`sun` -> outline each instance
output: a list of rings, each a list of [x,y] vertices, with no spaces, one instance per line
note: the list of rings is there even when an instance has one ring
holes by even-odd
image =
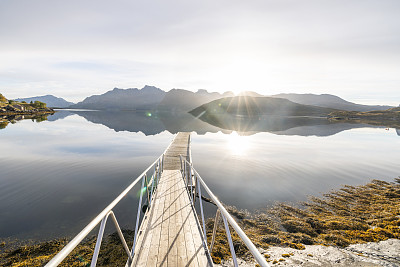
[[[246,153],[249,148],[249,142],[247,138],[243,136],[240,136],[235,130],[234,132],[227,136],[227,145],[230,151],[233,155],[241,156],[246,154]]]

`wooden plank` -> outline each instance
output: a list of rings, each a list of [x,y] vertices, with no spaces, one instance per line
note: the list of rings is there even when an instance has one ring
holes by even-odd
[[[182,198],[184,197],[180,196],[184,193],[185,188],[184,183],[179,183],[177,186],[178,190],[179,198],[177,202],[177,218],[176,222],[180,227],[180,231],[177,240],[178,265],[179,266],[185,266],[188,261],[186,245],[186,242],[184,232],[183,217],[182,219],[184,205],[183,207],[182,202]]]
[[[198,226],[196,220],[185,186],[180,170],[180,162],[179,155],[184,155],[187,157],[190,133],[179,133],[170,146],[164,158],[164,170],[161,176],[157,190],[156,190],[153,202],[140,228],[140,234],[135,250],[135,256],[132,266],[207,266],[208,260],[206,256]]]
[[[178,258],[176,239],[179,232],[179,225],[176,224],[176,201],[178,196],[176,189],[176,182],[178,178],[179,180],[179,172],[177,171],[172,171],[174,172],[170,175],[177,176],[178,174],[178,177],[173,177],[175,178],[171,181],[169,189],[170,193],[170,198],[169,219],[170,224],[169,229],[169,238],[168,242],[169,246],[168,255],[168,265],[171,266],[178,266],[177,263],[177,256]]]
[[[165,175],[161,177],[162,180],[162,178],[166,179],[166,189],[163,193],[163,201],[161,202],[164,202],[163,208],[162,221],[161,221],[159,226],[157,227],[161,227],[161,234],[158,251],[158,257],[157,266],[168,266],[167,252],[168,252],[169,245],[168,241],[169,233],[169,221],[170,195],[168,191],[168,187],[170,186],[170,173],[165,171]]]
[[[198,261],[195,255],[196,254],[195,241],[192,234],[190,227],[191,213],[191,208],[189,198],[187,192],[184,192],[184,196],[180,199],[182,207],[182,213],[184,232],[186,244],[187,256],[187,264],[190,266],[194,266],[196,267],[200,265],[198,265]]]

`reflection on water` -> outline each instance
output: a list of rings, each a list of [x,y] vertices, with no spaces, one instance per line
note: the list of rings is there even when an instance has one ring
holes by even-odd
[[[4,129],[5,128],[10,124],[15,124],[17,121],[29,119],[36,122],[41,122],[46,120],[48,119],[46,118],[52,114],[41,114],[37,115],[1,115],[0,118],[0,129]]]
[[[83,111],[67,111],[62,110],[39,124],[25,119],[0,131],[0,215],[0,237],[47,238],[76,234],[154,160],[161,154],[178,131],[194,131],[192,142],[192,154],[195,167],[218,197],[226,204],[254,210],[276,201],[304,201],[307,195],[318,195],[346,184],[363,184],[372,179],[391,180],[399,176],[400,140],[394,129],[387,130],[366,125],[338,124],[323,123],[319,120],[303,123],[289,119],[286,126],[282,123],[269,124],[262,120],[257,127],[253,121],[245,127],[251,131],[238,133],[231,129],[224,129],[197,119],[188,114],[178,114]],[[126,200],[117,207],[116,211],[120,225],[131,227],[134,223],[138,188],[135,188]]]
[[[359,128],[384,128],[382,127],[363,124],[332,122],[324,118],[316,117],[294,117],[268,116],[253,118],[248,118],[228,116],[213,116],[212,119],[206,120],[205,117],[196,118],[188,113],[176,113],[156,112],[152,113],[143,111],[139,112],[107,111],[61,110],[46,119],[50,121],[55,121],[76,114],[91,122],[103,125],[116,131],[142,132],[146,135],[155,135],[165,131],[175,134],[180,131],[185,132],[195,132],[201,135],[208,133],[215,133],[220,132],[228,134],[236,131],[240,135],[251,135],[260,132],[268,132],[281,135],[322,136],[330,136],[347,130]]]

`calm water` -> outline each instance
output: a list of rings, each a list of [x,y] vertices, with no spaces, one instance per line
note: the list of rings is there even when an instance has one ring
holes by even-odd
[[[232,126],[222,129],[197,119],[188,114],[160,114],[121,112],[76,111],[61,111],[40,123],[29,120],[19,121],[0,130],[0,238],[45,239],[76,234],[164,151],[177,131],[192,131],[192,155],[195,167],[206,181],[213,192],[226,204],[253,210],[260,209],[277,201],[305,201],[308,195],[318,195],[346,184],[357,185],[376,179],[391,181],[400,175],[400,130],[364,125],[348,124],[331,124],[318,119],[311,123],[303,121],[275,121],[261,119],[246,126],[246,132],[237,135]],[[133,227],[139,188],[135,188],[129,196],[115,209],[121,226]]]

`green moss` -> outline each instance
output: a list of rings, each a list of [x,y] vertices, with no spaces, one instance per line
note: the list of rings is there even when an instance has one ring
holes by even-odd
[[[389,238],[400,238],[400,178],[391,183],[375,180],[365,185],[357,186],[345,186],[339,190],[330,192],[319,198],[313,197],[301,206],[297,206],[286,204],[279,204],[264,212],[256,214],[250,214],[245,211],[234,211],[231,206],[230,209],[243,229],[256,246],[266,249],[271,245],[276,246],[286,246],[297,249],[305,249],[304,245],[318,244],[325,245],[346,246],[350,244],[385,240]],[[226,241],[226,236],[223,231],[223,225],[217,235],[217,246],[221,246],[218,253],[227,253],[219,256],[225,259],[230,257],[229,247]],[[209,239],[211,240],[213,221],[208,221],[207,226]],[[238,256],[247,257],[248,253],[244,250],[239,250]],[[232,237],[235,241],[235,233]]]

